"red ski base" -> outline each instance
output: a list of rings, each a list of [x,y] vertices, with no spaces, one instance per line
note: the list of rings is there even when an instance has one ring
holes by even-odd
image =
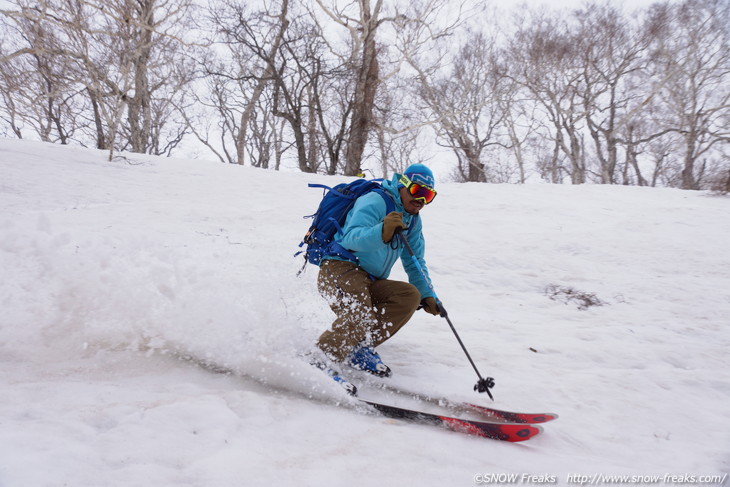
[[[387,417],[412,421],[420,423],[443,426],[457,432],[503,441],[514,442],[526,441],[542,432],[542,428],[527,423],[494,423],[462,419],[417,411],[363,400],[363,402],[373,407]]]
[[[400,396],[408,397],[428,403],[444,407],[451,410],[454,414],[475,412],[484,417],[483,421],[488,422],[532,424],[539,424],[544,423],[558,419],[559,415],[552,413],[527,413],[499,410],[467,402],[460,402],[441,397],[401,389],[382,382],[372,385],[376,388]]]
[[[548,413],[519,413],[499,410],[478,405],[469,403],[465,403],[466,406],[487,416],[513,423],[534,424],[540,424],[552,421],[558,418],[558,414]]]

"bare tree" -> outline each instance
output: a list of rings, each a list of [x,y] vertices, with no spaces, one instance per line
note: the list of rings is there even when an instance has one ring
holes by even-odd
[[[555,172],[569,174],[572,184],[581,184],[587,181],[586,173],[587,169],[583,130],[585,117],[580,94],[583,90],[581,64],[579,60],[576,40],[564,19],[541,12],[528,12],[529,17],[520,20],[509,46],[512,78],[523,87],[542,112],[540,118],[545,120],[543,137],[533,139],[539,143],[548,142],[552,147],[552,157],[548,159],[543,158],[543,166],[546,161],[553,167],[545,174],[553,174],[551,180],[562,180]],[[538,151],[544,154],[549,153],[544,148]]]
[[[727,0],[687,0],[657,3],[630,17],[608,2],[595,1],[573,11],[524,8],[517,12],[509,34],[501,33],[500,17],[478,0],[471,1],[475,9],[465,13],[462,5],[446,0],[395,1],[271,0],[246,6],[234,0],[211,0],[209,23],[194,23],[195,0],[7,0],[0,14],[0,61],[0,134],[63,143],[75,142],[108,150],[171,154],[190,132],[223,162],[278,169],[284,160],[293,161],[301,171],[357,175],[368,165],[386,174],[423,159],[429,136],[453,153],[455,178],[464,181],[526,181],[534,171],[549,182],[662,185],[700,190],[727,180],[730,145],[730,5]],[[208,39],[204,47],[189,39],[193,37]]]
[[[335,141],[343,136],[328,131],[330,116],[324,111],[331,106],[327,100],[332,89],[331,79],[338,76],[324,53],[325,49],[319,28],[300,12],[291,12],[286,1],[282,1],[276,11],[268,9],[250,12],[237,4],[227,4],[227,10],[218,9],[212,17],[221,37],[221,42],[230,50],[232,57],[215,68],[205,67],[209,75],[214,81],[216,97],[211,103],[225,120],[223,131],[236,139],[236,162],[242,163],[247,144],[272,150],[274,146],[261,137],[279,134],[283,137],[291,136],[288,143],[282,139],[277,145],[293,148],[301,171],[316,172],[324,161],[323,153],[336,163],[340,155]],[[286,122],[286,133],[268,130],[275,126],[261,111],[266,111]],[[327,150],[323,150],[322,133],[325,133]],[[253,129],[253,138],[246,137],[249,129]],[[258,160],[266,157],[259,151]]]
[[[718,162],[721,158],[720,146],[726,146],[730,140],[730,131],[727,123],[730,104],[730,4],[723,0],[688,0],[678,5],[657,5],[651,14],[660,19],[655,22],[665,28],[657,31],[654,60],[658,76],[666,80],[660,93],[661,101],[668,116],[662,122],[671,124],[669,128],[677,131],[682,136],[680,149],[682,153],[681,182],[677,185],[684,189],[700,189],[713,169],[713,159]]]
[[[618,7],[607,4],[592,3],[575,12],[579,24],[575,31],[582,71],[581,96],[587,129],[593,142],[593,151],[597,164],[597,180],[605,185],[618,182],[619,153],[624,129],[630,125],[632,108],[643,101],[641,97],[642,91],[630,84],[629,77],[644,68],[646,61],[645,52],[648,48],[649,38],[638,28],[632,27],[630,22]]]
[[[192,81],[193,66],[183,51],[185,28],[190,25],[189,21],[192,5],[190,0],[177,1],[169,0],[125,0],[121,1],[97,0],[84,0],[93,8],[103,13],[102,20],[111,33],[107,41],[118,61],[119,73],[116,83],[108,78],[104,80],[126,110],[126,119],[122,127],[125,141],[131,151],[156,154],[166,154],[180,142],[185,132],[183,124],[176,124],[172,131],[167,128],[173,125],[174,107],[172,101],[181,95],[183,87]]]
[[[16,136],[21,137],[21,127],[30,128],[42,141],[68,143],[78,126],[78,111],[81,104],[78,88],[72,84],[73,75],[66,59],[58,54],[62,49],[63,42],[45,10],[34,2],[18,1],[18,11],[3,11],[2,26],[8,35],[3,50],[4,61],[0,81],[6,119]]]
[[[221,43],[230,50],[232,63],[225,63],[214,69],[207,67],[208,75],[217,78],[217,88],[233,87],[221,80],[232,79],[240,90],[239,94],[232,96],[243,96],[246,100],[240,107],[238,120],[232,120],[228,127],[235,140],[235,163],[243,164],[246,151],[247,135],[254,112],[259,105],[259,101],[268,85],[272,82],[276,74],[276,60],[279,55],[282,42],[289,25],[289,0],[282,0],[278,5],[266,6],[262,11],[251,11],[244,5],[239,2],[229,1],[214,5],[209,9],[212,25],[221,37]],[[218,111],[226,112],[228,108],[222,104],[217,104]]]
[[[415,162],[427,162],[430,158],[427,141],[423,128],[420,123],[418,107],[420,102],[411,89],[406,85],[413,81],[404,76],[393,76],[383,82],[382,88],[379,92],[376,99],[373,130],[376,148],[375,156],[379,160],[380,176],[386,178],[394,172],[401,173],[405,170],[407,166]]]
[[[327,17],[346,30],[348,38],[345,48],[330,41],[331,50],[341,61],[342,66],[348,70],[352,88],[352,96],[344,173],[348,175],[360,174],[369,139],[373,131],[377,129],[376,140],[382,143],[384,134],[402,134],[418,127],[376,127],[376,123],[387,123],[394,118],[385,118],[375,112],[380,92],[389,80],[399,73],[404,62],[412,63],[419,53],[428,49],[428,43],[441,36],[447,35],[458,22],[461,6],[445,0],[416,0],[388,4],[380,0],[357,0],[345,5],[341,2],[320,0],[314,0]],[[447,14],[457,19],[452,22]],[[396,117],[401,121],[409,117]],[[386,13],[385,6],[390,7]]]
[[[355,0],[356,12],[352,13],[346,8],[338,8],[336,1],[326,6],[322,0],[315,0],[321,9],[336,23],[347,29],[350,37],[351,49],[347,61],[348,67],[354,75],[354,96],[351,113],[349,139],[347,145],[345,171],[345,175],[355,175],[361,173],[361,164],[364,151],[373,122],[373,108],[376,94],[380,80],[380,70],[378,58],[377,33],[380,26],[384,21],[382,17],[383,0]]]
[[[498,97],[497,102],[503,115],[502,123],[507,141],[508,157],[513,158],[519,183],[525,183],[529,177],[528,170],[536,164],[530,158],[533,147],[539,145],[531,143],[541,123],[536,116],[537,106],[524,96],[520,85],[503,73],[509,73],[509,69],[503,67],[509,63],[505,57],[507,52],[503,49],[500,54],[504,60],[502,66],[502,96]]]
[[[350,127],[349,122],[353,106],[352,99],[352,84],[347,72],[343,66],[337,66],[323,73],[320,59],[315,64],[314,72],[319,74],[312,77],[311,93],[312,97],[311,109],[317,120],[316,126],[310,125],[310,133],[316,131],[319,141],[319,145],[323,154],[326,173],[331,175],[345,172],[345,150]]]
[[[453,61],[452,67],[446,74],[430,79],[421,75],[421,97],[427,105],[436,121],[435,126],[441,143],[453,150],[457,158],[458,179],[462,181],[487,181],[489,173],[484,161],[485,149],[492,145],[502,144],[497,132],[502,125],[504,114],[498,101],[502,96],[502,82],[506,80],[503,76],[494,53],[491,48],[495,42],[480,32],[469,32]]]
[[[187,64],[181,55],[182,39],[191,2],[166,0],[40,0],[31,3],[27,0],[13,0],[17,9],[2,12],[23,33],[24,43],[7,57],[32,59],[47,88],[39,91],[48,116],[53,120],[56,132],[63,141],[79,119],[87,137],[81,137],[83,144],[90,134],[98,147],[110,149],[127,148],[137,152],[168,153],[181,139],[182,133],[179,127],[170,132],[165,129],[172,124],[172,107],[170,101],[191,78],[185,71]],[[61,120],[61,107],[70,105],[70,99],[84,99],[74,103],[73,113]],[[119,133],[124,137],[115,145]]]

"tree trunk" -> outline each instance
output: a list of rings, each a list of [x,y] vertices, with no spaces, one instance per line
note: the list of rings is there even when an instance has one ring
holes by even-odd
[[[244,163],[244,158],[246,138],[249,123],[252,115],[257,106],[258,101],[275,71],[276,59],[283,37],[289,25],[287,17],[288,13],[288,0],[283,0],[279,17],[279,30],[264,61],[265,65],[263,72],[259,78],[250,98],[240,117],[239,132],[236,137],[236,148],[237,158],[236,162],[242,166]]]
[[[375,34],[377,19],[372,17],[368,0],[364,0],[361,5],[363,18],[364,38],[362,50],[362,63],[359,69],[356,83],[353,108],[351,121],[350,136],[347,149],[345,175],[355,176],[361,173],[361,164],[364,151],[373,121],[373,107],[379,80],[379,68],[378,64]]]
[[[696,157],[694,153],[696,145],[696,133],[694,130],[690,130],[685,137],[686,143],[684,162],[683,168],[681,172],[681,188],[688,190],[699,190],[699,184],[695,176],[695,167]]]
[[[139,38],[135,40],[136,53],[133,57],[134,95],[126,98],[130,136],[131,151],[138,153],[146,153],[149,144],[150,134],[150,111],[151,97],[148,74],[150,57],[152,48],[152,30],[154,26],[154,0],[144,0],[138,3],[137,18],[128,20],[137,23],[134,29],[139,30]]]

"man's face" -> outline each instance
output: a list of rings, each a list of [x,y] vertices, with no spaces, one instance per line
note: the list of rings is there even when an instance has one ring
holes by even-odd
[[[406,187],[401,187],[399,190],[400,195],[405,211],[410,214],[414,215],[418,214],[421,209],[425,206],[424,202],[420,199],[416,200],[408,191]]]

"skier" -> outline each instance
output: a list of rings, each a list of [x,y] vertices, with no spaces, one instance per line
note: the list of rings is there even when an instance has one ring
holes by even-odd
[[[374,349],[390,338],[408,322],[420,304],[429,314],[438,315],[440,311],[438,303],[426,280],[428,273],[424,258],[424,241],[420,211],[436,197],[434,176],[431,170],[423,164],[412,164],[401,174],[395,173],[391,180],[381,183],[385,193],[394,200],[396,210],[386,214],[386,205],[382,195],[372,191],[358,198],[348,215],[342,229],[335,234],[335,250],[322,258],[318,278],[318,291],[328,302],[336,317],[330,328],[319,337],[316,345],[330,361],[346,364],[379,376],[389,376],[391,371]],[[387,279],[398,257],[401,259],[410,283]],[[419,271],[399,238],[407,238],[424,272]]]

